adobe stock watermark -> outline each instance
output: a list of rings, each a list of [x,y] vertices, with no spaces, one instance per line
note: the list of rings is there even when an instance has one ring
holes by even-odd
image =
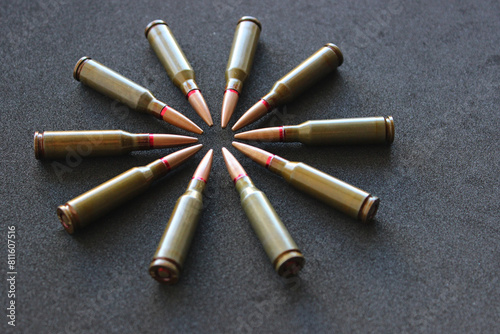
[[[399,15],[403,12],[404,7],[401,0],[390,0],[386,8],[372,13],[372,19],[361,26],[357,23],[354,28],[354,37],[352,40],[355,46],[362,49],[379,42],[379,34],[388,28],[390,23],[394,16]]]
[[[102,134],[95,136],[88,136],[88,142],[79,144],[74,148],[70,146],[65,147],[66,155],[63,163],[59,161],[53,161],[51,164],[56,176],[61,184],[63,181],[63,176],[68,173],[72,172],[74,168],[78,167],[82,162],[84,157],[89,156],[93,151],[93,147],[103,142],[103,138]]]
[[[58,161],[53,161],[51,165],[59,182],[63,183],[63,178],[66,174],[70,173],[82,163],[83,159],[91,154],[96,146],[102,143],[104,139],[102,134],[95,134],[88,137],[88,142],[79,144],[75,147],[69,146],[69,145],[65,148],[66,154],[64,160]],[[115,119],[122,120],[126,119],[129,115],[131,109],[117,101],[113,101],[110,106],[111,113]]]
[[[15,24],[6,25],[7,31],[4,37],[7,42],[11,44],[11,46],[21,44],[25,44],[27,39],[32,37],[35,32],[45,26],[49,25],[59,14],[61,10],[68,2],[67,0],[38,0],[32,1],[31,5],[38,9],[30,11],[31,16],[23,15],[20,17],[20,21]]]
[[[259,295],[266,296],[263,300],[252,304],[249,311],[245,310],[245,316],[238,316],[234,325],[233,331],[240,333],[260,333],[259,328],[277,312],[289,303],[294,294],[300,290],[304,283],[300,271],[297,276],[293,276],[288,278],[283,278],[276,276],[274,280],[263,286],[256,287]],[[305,266],[316,271],[321,264],[315,258],[307,257]],[[280,285],[284,286],[285,292],[281,289]]]
[[[116,302],[116,296],[122,296],[125,292],[124,287],[129,287],[137,278],[129,274],[132,273],[142,272],[144,268],[139,267],[139,265],[130,263],[122,272],[114,270],[112,271],[110,279],[106,280],[108,288],[104,287],[97,291],[94,297],[90,299],[84,308],[75,310],[74,315],[75,322],[67,323],[64,329],[58,333],[72,334],[82,332],[93,332],[90,329],[96,328],[97,323],[106,323],[110,324],[114,323],[112,318],[116,318],[116,314],[107,312]],[[140,328],[133,328],[136,332],[140,332]]]
[[[218,1],[213,1],[212,3],[215,8],[215,12],[217,17],[221,19],[229,17],[240,7],[243,2],[242,0],[225,1],[217,0]]]
[[[15,327],[16,325],[16,307],[18,307],[16,304],[16,291],[17,269],[16,242],[16,228],[13,224],[7,227],[7,269],[8,267],[7,275],[7,279],[8,284],[7,293],[8,304],[6,308],[7,312],[8,325]]]

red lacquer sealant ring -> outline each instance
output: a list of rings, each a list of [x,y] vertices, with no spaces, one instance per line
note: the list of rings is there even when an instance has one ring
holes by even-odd
[[[163,116],[166,112],[169,107],[167,104],[162,110],[160,113],[160,114],[159,118],[162,119],[163,119]]]
[[[167,160],[164,158],[161,159],[161,160],[167,168],[168,171],[172,170],[171,169],[171,167]]]
[[[193,180],[196,179],[203,181],[206,185],[207,182],[204,178],[200,177],[194,177],[192,178]]]
[[[197,89],[194,89],[190,91],[186,94],[186,99],[190,99],[188,98],[197,91],[199,92],[201,90]]]
[[[229,91],[230,91],[237,94],[239,97],[240,94],[237,90],[233,89],[226,89],[224,93],[224,94]]]
[[[269,112],[270,108],[271,110],[271,106],[270,105],[266,100],[262,99],[259,101],[264,104]]]
[[[279,127],[279,133],[280,141],[283,142],[284,142],[285,137],[285,133],[284,126],[280,126],[282,127]]]
[[[238,176],[234,178],[233,182],[234,182],[235,185],[237,181],[242,178],[249,175],[245,174],[239,174]]]
[[[269,156],[266,162],[266,164],[265,168],[268,169],[272,161],[272,160],[275,156],[276,155],[273,155]]]

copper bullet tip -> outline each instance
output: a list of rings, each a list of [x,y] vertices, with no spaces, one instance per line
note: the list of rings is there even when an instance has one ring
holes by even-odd
[[[180,150],[168,155],[161,159],[162,160],[168,165],[170,169],[173,169],[181,164],[200,150],[203,146],[202,144],[199,144]]]
[[[251,140],[267,142],[273,142],[284,141],[284,131],[283,127],[271,127],[269,128],[265,128],[253,130],[248,131],[235,134],[235,139],[246,140]]]
[[[187,94],[187,98],[189,102],[193,108],[197,113],[209,126],[213,126],[213,121],[209,110],[204,98],[203,97],[201,93],[198,89],[194,89],[196,90],[192,90]]]
[[[231,153],[224,147],[223,146],[222,151],[223,157],[227,168],[231,178],[233,181],[237,178],[242,175],[246,175],[246,173],[244,169],[241,165]]]
[[[165,106],[162,111],[161,114],[162,119],[166,122],[180,128],[194,133],[201,134],[203,133],[203,130],[192,121],[188,118],[176,110],[168,106]]]
[[[237,142],[232,142],[232,145],[242,153],[248,157],[262,166],[267,168],[270,162],[270,158],[274,157],[275,155],[269,152],[250,145],[245,144]]]
[[[208,179],[211,169],[213,158],[213,149],[210,149],[201,161],[198,166],[193,176],[193,179],[200,179],[206,183]]]
[[[269,104],[262,99],[255,104],[236,122],[232,128],[232,132],[238,130],[245,126],[254,122],[266,114],[269,110]]]
[[[225,129],[234,111],[239,98],[238,94],[235,90],[229,89],[225,91],[224,96],[222,107],[221,116],[221,127]]]
[[[149,134],[149,143],[151,148],[163,148],[179,146],[198,142],[198,139],[194,137],[180,135],[164,134]]]

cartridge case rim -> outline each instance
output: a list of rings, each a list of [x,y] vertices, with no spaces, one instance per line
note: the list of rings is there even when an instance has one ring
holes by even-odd
[[[372,221],[377,212],[379,206],[380,200],[378,197],[370,195],[366,198],[361,207],[359,213],[358,219],[362,221],[364,223],[368,223]]]
[[[333,51],[334,51],[337,56],[338,60],[338,62],[337,67],[341,66],[344,60],[343,54],[338,46],[332,43],[328,43],[324,45]]]
[[[285,252],[278,256],[273,263],[275,270],[278,274],[278,275],[286,278],[291,276],[295,276],[303,267],[305,263],[305,259],[299,249],[293,249]]]
[[[386,140],[387,144],[392,144],[394,140],[395,130],[393,117],[391,116],[386,116],[384,117],[386,124],[385,122],[386,128]]]
[[[34,150],[35,158],[40,160],[44,158],[43,136],[43,133],[39,133],[37,130],[34,134]]]
[[[79,77],[80,75],[81,69],[82,69],[85,62],[92,59],[92,58],[85,56],[78,60],[74,68],[73,75],[74,78],[78,81],[80,81]]]
[[[248,21],[255,23],[259,28],[260,31],[262,31],[262,27],[261,23],[257,18],[250,16],[242,16],[237,23],[237,25],[241,23],[241,22]]]
[[[149,268],[149,272],[152,278],[159,282],[163,284],[167,284],[168,285],[177,283],[179,279],[181,269],[180,265],[173,260],[168,258],[162,258],[155,258],[151,263]],[[166,269],[170,275],[168,279],[160,277],[157,270],[161,268]]]
[[[77,214],[72,209],[69,204],[64,204],[66,205],[62,205],[57,208],[57,214],[59,219],[61,223],[65,229],[69,234],[73,234],[75,230],[78,226],[79,222]]]
[[[146,26],[145,31],[145,36],[147,39],[150,29],[152,28],[156,25],[163,24],[167,26],[169,25],[164,21],[159,19],[151,22]]]

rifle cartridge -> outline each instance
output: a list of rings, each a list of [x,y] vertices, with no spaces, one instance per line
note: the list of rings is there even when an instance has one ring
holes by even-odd
[[[256,18],[249,16],[244,16],[238,22],[234,36],[225,74],[226,84],[221,114],[221,124],[222,128],[226,127],[234,111],[245,80],[249,76],[260,35],[261,29],[261,24]]]
[[[379,198],[321,171],[301,162],[292,162],[271,153],[255,147],[237,142],[233,142],[233,146],[256,162],[273,172],[281,176],[289,183],[296,188],[318,199],[344,213],[365,223],[372,221],[377,211],[380,202]]]
[[[68,233],[72,234],[76,230],[81,229],[100,217],[117,207],[121,204],[135,197],[150,187],[153,182],[167,174],[169,171],[178,166],[202,148],[202,143],[194,146],[180,150],[155,161],[145,166],[135,167],[113,178],[58,207],[57,214],[63,226]]]
[[[262,244],[276,272],[281,276],[285,277],[296,275],[303,267],[305,263],[305,259],[266,196],[263,192],[256,188],[252,181],[248,176],[243,168],[230,152],[226,148],[222,148],[222,152],[230,175],[240,196],[242,206],[254,230]]]
[[[209,109],[195,81],[195,75],[194,71],[176,40],[170,28],[164,20],[154,20],[148,24],[145,30],[145,35],[160,61],[167,72],[168,76],[187,98],[189,102],[198,114],[210,127],[213,123]]]
[[[231,129],[235,131],[257,120],[275,108],[291,101],[298,95],[341,65],[343,61],[343,56],[339,48],[334,44],[328,43],[279,80],[275,83],[270,92],[263,97],[243,115],[241,117]]]
[[[146,150],[179,146],[198,142],[197,138],[187,136],[164,134],[135,134],[120,130],[96,130],[92,131],[53,131],[35,132],[34,137],[34,145],[35,157],[38,159],[62,159],[71,154],[78,154],[85,157],[108,156],[123,155],[138,150]]]
[[[204,133],[196,124],[180,113],[163,102],[156,99],[150,91],[98,62],[88,57],[82,57],[75,66],[73,73],[74,78],[97,91],[122,103],[133,109],[141,112],[148,113],[168,123],[185,130],[199,134]]]
[[[234,139],[247,140],[253,140],[267,142],[299,142],[309,145],[348,145],[371,144],[391,144],[394,139],[394,122],[392,116],[384,117],[371,117],[325,120],[310,120],[298,125],[289,125],[252,130],[236,134]]]
[[[212,148],[205,156],[200,163],[193,176],[184,194],[178,199],[168,222],[149,268],[149,272],[152,277],[160,283],[169,284],[176,284],[179,278],[182,266],[186,257],[200,217],[203,209],[203,193],[211,168],[213,156]]]

